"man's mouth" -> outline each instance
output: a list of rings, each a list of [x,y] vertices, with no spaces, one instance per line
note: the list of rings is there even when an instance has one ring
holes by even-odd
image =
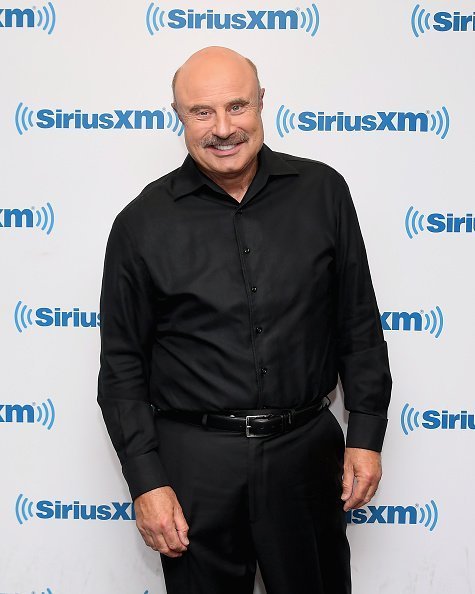
[[[233,149],[236,145],[237,144],[231,144],[229,145],[215,145],[214,148],[215,148],[222,151],[229,150]]]

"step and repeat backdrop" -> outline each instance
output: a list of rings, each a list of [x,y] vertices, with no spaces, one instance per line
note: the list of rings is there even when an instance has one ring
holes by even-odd
[[[135,525],[132,504],[96,401],[99,343],[98,305],[105,245],[114,216],[151,181],[178,167],[186,156],[182,127],[170,106],[172,75],[192,52],[209,45],[225,45],[255,61],[265,93],[263,117],[266,143],[274,150],[325,161],[343,174],[350,186],[362,228],[389,351],[394,385],[383,457],[384,477],[372,503],[347,514],[355,594],[470,594],[475,587],[474,521],[471,512],[475,462],[473,384],[474,338],[470,328],[475,284],[472,272],[475,236],[473,183],[475,90],[472,76],[475,41],[475,3],[463,0],[375,1],[302,0],[153,2],[44,0],[5,0],[0,9],[2,87],[0,118],[1,148],[0,204],[2,381],[0,399],[1,494],[0,499],[0,593],[5,594],[165,594],[159,554],[145,547]],[[347,420],[338,389],[332,407],[344,427]],[[266,592],[258,573],[255,593]]]

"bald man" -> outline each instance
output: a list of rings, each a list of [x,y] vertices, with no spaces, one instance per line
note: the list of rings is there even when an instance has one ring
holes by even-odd
[[[257,561],[268,594],[347,594],[351,592],[350,557],[344,512],[368,503],[376,491],[381,475],[380,453],[386,427],[391,381],[387,351],[361,233],[348,187],[340,174],[321,162],[272,151],[264,142],[262,114],[264,93],[253,62],[224,47],[208,47],[192,55],[177,71],[173,80],[173,107],[182,123],[188,154],[182,166],[148,185],[115,219],[107,245],[101,299],[101,365],[97,398],[134,502],[138,529],[147,545],[160,553],[168,594],[252,594]],[[335,388],[339,374],[345,391],[345,407],[350,411],[346,442],[341,427],[329,409],[327,395]]]

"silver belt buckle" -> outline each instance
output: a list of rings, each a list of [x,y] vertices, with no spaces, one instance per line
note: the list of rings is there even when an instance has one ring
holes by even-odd
[[[250,433],[251,429],[251,428],[249,420],[255,418],[269,418],[273,415],[269,414],[263,414],[259,415],[248,415],[245,417],[246,423],[246,437],[262,437],[268,435],[272,435],[270,434],[264,434],[258,435],[252,434]]]

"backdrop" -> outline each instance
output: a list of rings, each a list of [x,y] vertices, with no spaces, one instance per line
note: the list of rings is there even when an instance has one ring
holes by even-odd
[[[191,53],[207,45],[228,46],[255,60],[265,92],[263,117],[267,144],[274,150],[322,160],[339,170],[349,183],[360,220],[389,351],[394,385],[383,457],[384,479],[372,504],[347,514],[355,594],[469,594],[475,589],[474,524],[470,511],[474,480],[473,336],[466,316],[473,306],[473,241],[474,84],[472,78],[475,33],[474,2],[432,0],[387,2],[342,0],[242,2],[220,0],[168,2],[91,0],[5,1],[0,9],[2,88],[0,100],[1,164],[0,191],[2,386],[0,398],[1,494],[0,591],[5,594],[165,594],[159,555],[145,547],[135,527],[129,495],[95,400],[99,350],[98,307],[105,244],[114,217],[147,183],[180,166],[186,154],[181,126],[170,107],[172,73]],[[339,393],[332,407],[344,426],[346,421]],[[255,592],[265,592],[258,576]]]

